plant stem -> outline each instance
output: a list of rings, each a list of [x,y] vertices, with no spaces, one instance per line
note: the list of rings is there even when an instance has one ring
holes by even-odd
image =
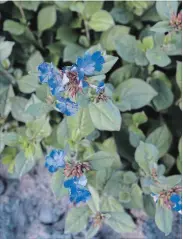
[[[23,21],[23,23],[26,23],[26,19],[24,11],[21,5],[21,3],[17,5],[21,14]]]
[[[87,21],[84,20],[84,24],[85,28],[86,36],[89,42],[90,45],[90,34],[88,26]]]

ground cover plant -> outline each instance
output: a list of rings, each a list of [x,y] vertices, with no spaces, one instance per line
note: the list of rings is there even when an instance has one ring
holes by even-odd
[[[0,48],[0,141],[1,163],[6,165],[11,178],[21,178],[41,161],[52,175],[52,182],[50,186],[58,199],[67,195],[72,207],[66,216],[65,233],[74,233],[83,232],[87,238],[93,238],[103,224],[107,224],[118,233],[133,231],[136,226],[129,209],[141,209],[154,219],[159,229],[167,235],[171,232],[174,213],[182,211],[181,192],[181,103],[182,99],[181,90],[182,74],[181,49],[182,41],[181,37],[182,23],[181,3],[177,1],[132,1],[122,2],[58,1],[47,2],[5,1],[0,3],[1,23]]]

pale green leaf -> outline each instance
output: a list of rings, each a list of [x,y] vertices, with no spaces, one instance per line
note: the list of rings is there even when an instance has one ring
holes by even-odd
[[[8,31],[10,33],[14,35],[19,35],[23,34],[25,30],[25,26],[18,22],[10,20],[6,20],[3,25],[3,29],[4,31]]]
[[[106,31],[107,30],[114,25],[114,22],[112,17],[108,12],[104,10],[102,10],[95,12],[91,17],[91,18],[89,22],[89,26],[94,30],[98,32],[102,31]]]
[[[152,163],[157,162],[159,158],[158,157],[158,151],[156,147],[153,144],[145,143],[141,141],[135,152],[135,159],[139,166],[143,169],[146,174],[150,174],[150,163]]]
[[[66,218],[65,227],[65,233],[77,233],[83,231],[86,227],[87,226],[87,222],[89,215],[89,211],[87,206],[83,206],[85,207],[71,208],[67,214]]]
[[[109,225],[112,229],[119,233],[131,232],[135,229],[135,225],[132,219],[127,213],[123,212],[114,212],[110,213],[111,217],[109,219],[105,220],[105,223]]]
[[[19,81],[18,79],[18,85],[21,92],[26,93],[30,93],[34,92],[39,85],[38,82],[38,78],[36,76],[30,75],[25,75],[27,76],[23,76]]]
[[[95,129],[92,121],[91,118],[88,108],[80,108],[80,110],[75,115],[71,117],[67,117],[67,123],[69,131],[71,135],[71,138],[75,141],[80,140],[84,137],[85,137],[91,133]]]
[[[156,224],[160,230],[164,232],[166,236],[172,231],[173,215],[172,211],[169,209],[160,205],[158,202],[156,205],[156,207],[155,220]]]
[[[167,153],[171,144],[172,140],[172,136],[170,131],[169,130],[166,125],[162,125],[154,130],[151,134],[149,134],[146,140],[146,142],[152,144],[157,147],[157,148],[159,152],[159,157],[161,157]]]
[[[133,78],[126,81],[122,82],[114,92],[114,94],[113,98],[117,100],[116,101],[115,103],[122,112],[125,111],[133,109],[137,109],[142,107],[148,104],[157,94],[155,90],[147,83],[142,80],[134,78]]]
[[[120,130],[121,124],[122,119],[119,111],[115,105],[109,100],[106,101],[108,102],[90,103],[89,106],[89,110],[91,118],[95,127],[100,130],[116,131]],[[111,113],[112,111],[112,115]]]
[[[48,6],[43,8],[39,11],[38,16],[38,30],[41,32],[52,27],[55,24],[56,20],[56,11],[55,6]]]

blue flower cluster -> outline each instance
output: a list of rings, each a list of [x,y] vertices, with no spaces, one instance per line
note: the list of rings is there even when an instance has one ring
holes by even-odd
[[[79,178],[75,177],[74,177],[65,181],[64,183],[64,187],[69,189],[70,197],[70,202],[77,204],[81,202],[86,202],[89,198],[90,200],[91,195],[88,189],[85,187],[87,183],[87,179],[84,175]]]
[[[65,166],[65,162],[64,158],[65,156],[65,152],[62,150],[57,150],[55,149],[50,152],[50,153],[46,158],[45,167],[49,169],[47,170],[52,173],[56,172],[59,168],[64,168]]]
[[[85,202],[89,199],[91,195],[87,188],[85,187],[87,183],[87,179],[86,176],[82,175],[81,177],[73,177],[69,179],[64,182],[64,187],[69,189],[70,198],[70,202],[77,204],[81,202]],[[60,168],[64,168],[65,166],[65,162],[64,158],[66,154],[64,150],[57,150],[55,149],[50,152],[50,153],[46,158],[45,167],[47,167],[49,171],[49,172],[53,173],[57,171]]]
[[[178,211],[176,212],[182,213],[182,197],[180,195],[176,193],[172,193],[170,197],[168,198],[166,197],[162,198],[164,205],[173,210],[174,211]],[[160,200],[161,196],[159,194],[151,193],[151,197],[152,196],[155,203],[159,202],[157,201]]]
[[[71,97],[75,96],[79,92],[81,92],[83,88],[91,86],[91,88],[95,88],[98,95],[102,90],[103,92],[105,87],[104,82],[99,82],[98,86],[91,85],[87,81],[87,77],[96,74],[94,73],[102,71],[103,65],[105,61],[100,51],[97,51],[92,54],[87,53],[82,57],[78,57],[75,64],[70,67],[63,68],[60,72],[52,63],[43,62],[38,66],[39,76],[40,83],[47,83],[53,96],[55,96],[57,101],[56,106],[57,110],[68,116],[74,115],[78,110],[78,104],[69,98],[68,95]],[[62,95],[65,93],[68,94],[66,98]]]
[[[182,197],[179,195],[175,193],[173,193],[170,198],[170,200],[172,204],[172,210],[174,211],[181,212],[182,210]]]

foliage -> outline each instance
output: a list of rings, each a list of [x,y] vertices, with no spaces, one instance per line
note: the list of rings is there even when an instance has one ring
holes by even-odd
[[[88,185],[76,184],[80,191],[88,190],[87,197],[91,195],[84,206],[74,207],[69,211],[66,220],[65,233],[77,233],[82,231],[87,238],[92,238],[98,231],[103,223],[109,224],[117,233],[129,232],[135,229],[135,223],[126,209],[138,208],[144,210],[149,216],[153,216],[158,227],[167,235],[171,232],[173,217],[172,211],[176,205],[170,199],[172,195],[180,195],[181,165],[181,111],[182,91],[181,34],[182,22],[180,6],[178,1],[126,1],[122,2],[58,1],[18,1],[5,1],[0,4],[2,31],[0,40],[0,142],[1,162],[6,165],[11,176],[18,178],[30,171],[43,156],[53,148],[63,150],[69,145],[67,153],[64,157],[66,168],[54,168],[53,173],[51,187],[57,198],[69,194],[63,185],[66,178],[73,174],[71,162],[77,163],[85,169],[82,173],[87,177]],[[96,102],[92,92],[87,99],[82,94],[77,96],[77,101],[80,106],[78,112],[72,116],[67,116],[60,113],[53,103],[54,99],[47,84],[39,84],[37,67],[44,61],[51,62],[59,68],[70,65],[76,61],[77,57],[82,57],[87,50],[91,55],[97,51],[101,52],[105,60],[102,70],[87,78],[92,85],[105,80],[105,90],[108,100]],[[71,196],[76,196],[76,192],[71,192],[74,187],[68,186]],[[153,203],[151,195],[156,199]]]

